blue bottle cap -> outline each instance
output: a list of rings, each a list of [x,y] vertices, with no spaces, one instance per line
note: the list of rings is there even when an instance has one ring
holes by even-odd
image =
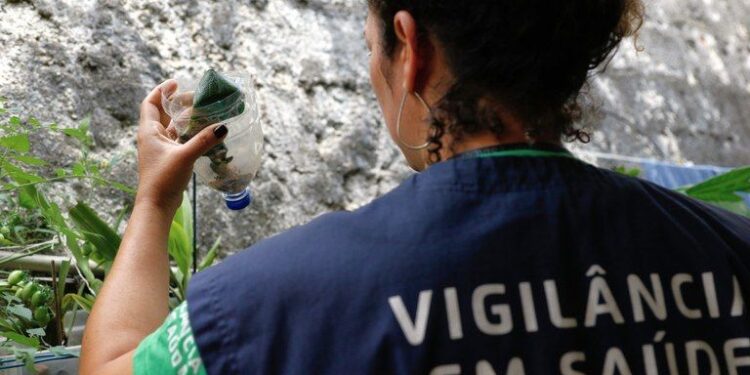
[[[252,196],[248,188],[244,190],[245,191],[235,194],[224,194],[224,197],[226,205],[230,210],[238,211],[243,209],[249,206],[252,201]]]

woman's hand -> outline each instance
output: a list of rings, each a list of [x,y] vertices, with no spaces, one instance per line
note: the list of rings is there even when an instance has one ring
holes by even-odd
[[[191,177],[193,165],[199,157],[221,142],[226,135],[228,130],[225,125],[215,126],[209,126],[184,144],[180,144],[173,139],[167,131],[170,119],[162,107],[161,100],[163,94],[168,97],[177,89],[177,83],[173,80],[169,80],[155,88],[142,102],[137,140],[138,148],[138,166],[139,180],[136,198],[136,204],[148,204],[171,211],[175,211],[181,203],[183,193]]]
[[[167,126],[170,120],[161,106],[162,93],[169,94],[176,90],[176,82],[167,81],[152,91],[142,103],[138,137],[139,183],[135,206],[113,265],[104,282],[88,320],[83,341],[80,373],[87,375],[129,374],[133,372],[132,364],[135,351],[141,341],[160,326],[169,312],[169,276],[168,236],[172,220],[190,178],[194,162],[202,155],[220,142],[227,132],[226,126],[212,126],[202,131],[185,144],[179,144],[168,135]]]

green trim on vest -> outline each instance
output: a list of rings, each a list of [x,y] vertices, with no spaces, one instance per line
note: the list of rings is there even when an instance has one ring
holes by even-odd
[[[513,157],[559,157],[577,159],[573,154],[567,151],[549,151],[530,149],[518,149],[514,150],[492,151],[480,152],[475,158],[490,158]]]

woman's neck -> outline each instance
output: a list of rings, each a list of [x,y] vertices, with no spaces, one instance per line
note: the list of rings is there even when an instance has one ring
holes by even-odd
[[[560,145],[561,143],[560,138],[556,139],[547,137],[539,137],[532,139],[528,138],[524,132],[510,132],[499,137],[490,132],[486,132],[478,134],[463,137],[459,143],[453,144],[451,137],[444,138],[444,144],[448,147],[443,147],[440,151],[441,160],[447,160],[456,155],[481,149],[498,146],[513,144],[526,143],[530,144],[537,143]]]

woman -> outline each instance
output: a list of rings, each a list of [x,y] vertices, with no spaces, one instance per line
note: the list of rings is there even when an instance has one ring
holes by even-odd
[[[634,33],[643,18],[638,0],[511,0],[458,2],[447,0],[370,0],[365,35],[370,53],[370,78],[391,135],[412,168],[421,171],[390,193],[355,212],[329,214],[257,245],[194,277],[185,304],[167,316],[168,262],[166,247],[168,229],[196,159],[219,142],[228,133],[224,126],[208,128],[183,146],[171,140],[165,128],[168,121],[158,102],[162,92],[175,89],[170,81],[156,88],[143,102],[138,136],[140,177],[136,203],[123,243],[87,324],[81,363],[83,374],[259,373],[264,374],[380,374],[619,373],[736,372],[749,366],[750,328],[743,303],[750,280],[750,221],[638,180],[623,177],[588,165],[576,159],[560,145],[563,137],[587,140],[588,136],[572,125],[580,112],[575,101],[590,72],[605,62],[622,39]]]

